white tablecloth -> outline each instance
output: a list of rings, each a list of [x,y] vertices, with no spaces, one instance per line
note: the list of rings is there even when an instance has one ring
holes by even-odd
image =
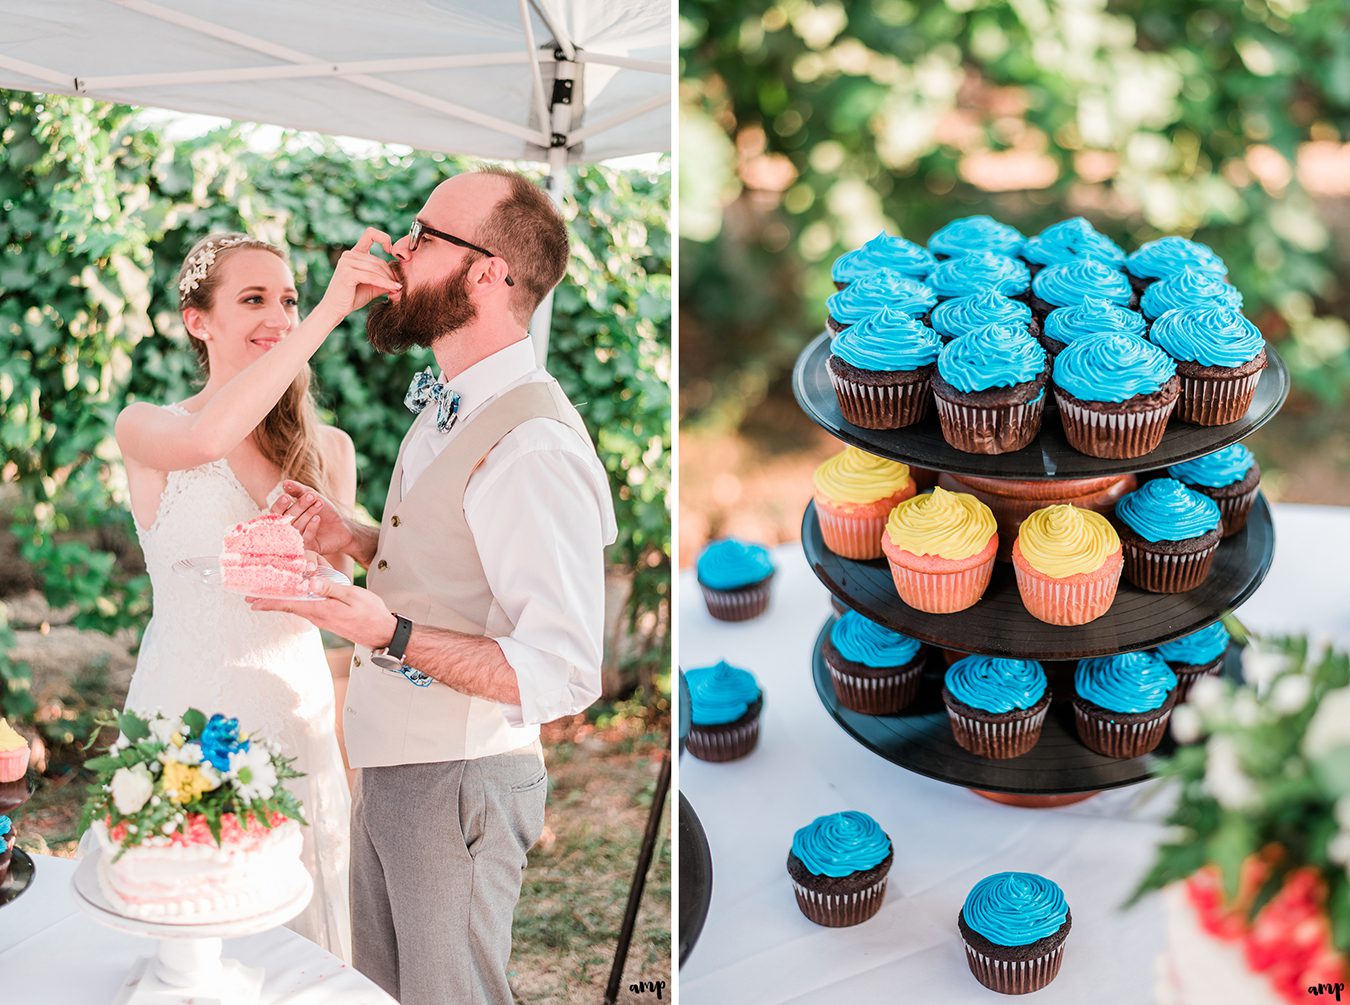
[[[692,573],[682,575],[679,614],[680,663],[685,669],[725,660],[754,672],[766,693],[759,746],[748,758],[720,765],[683,756],[678,783],[706,829],[713,861],[713,895],[705,927],[680,976],[680,1001],[689,1005],[868,1002],[989,1003],[993,996],[969,974],[955,920],[966,894],[980,877],[1006,869],[1046,874],[1063,887],[1074,919],[1061,972],[1035,1001],[1137,1004],[1153,1001],[1154,962],[1164,943],[1161,903],[1154,895],[1124,913],[1119,908],[1151,860],[1167,808],[1155,782],[1110,791],[1069,807],[1036,810],[1007,807],[892,765],[855,742],[828,716],[815,691],[810,667],[813,643],[830,610],[828,594],[814,577],[797,545],[777,549],[773,600],[766,616],[744,624],[719,623],[708,616]],[[1350,579],[1343,568],[1350,553],[1350,508],[1283,505],[1274,507],[1277,555],[1266,582],[1239,612],[1245,624],[1259,632],[1307,632],[1350,648]],[[819,815],[846,809],[867,811],[891,835],[896,852],[884,905],[877,917],[853,928],[829,929],[811,924],[796,907],[784,865],[794,830]]]
[[[156,941],[118,932],[99,924],[76,904],[71,884],[77,861],[36,854],[33,885],[18,898],[0,910],[0,1001],[49,1005],[100,1005],[111,1002],[137,958],[155,954]],[[393,1000],[359,973],[320,947],[283,927],[258,935],[224,942],[223,956],[267,972],[261,1000],[268,1005],[394,1005]]]

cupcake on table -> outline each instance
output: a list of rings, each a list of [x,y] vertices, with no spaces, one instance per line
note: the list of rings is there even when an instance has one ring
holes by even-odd
[[[891,510],[900,502],[915,495],[916,489],[907,465],[871,454],[850,445],[817,467],[813,475],[814,499],[825,545],[834,553],[854,560],[873,560],[883,557],[881,538]]]
[[[1048,624],[1066,626],[1087,624],[1107,613],[1114,599],[1123,567],[1121,539],[1108,520],[1098,512],[1058,503],[1032,512],[1021,524],[1011,553],[1022,603],[1034,617]]]
[[[1115,459],[1141,457],[1158,447],[1182,390],[1175,363],[1165,352],[1143,338],[1117,331],[1092,334],[1078,339],[1057,355],[1053,367],[1054,391],[1067,441],[1074,450],[1094,457]]]
[[[970,655],[951,663],[945,674],[943,696],[954,738],[962,748],[978,756],[993,759],[1007,759],[1025,754],[1033,748],[1040,736],[1051,698],[1044,667],[1037,661]]]
[[[1235,308],[1216,304],[1174,308],[1152,323],[1148,338],[1175,359],[1182,387],[1176,415],[1184,421],[1204,426],[1224,425],[1240,419],[1251,405],[1260,376],[1267,363],[1265,340],[1256,327]]]
[[[841,290],[850,284],[882,269],[890,270],[904,277],[922,282],[936,264],[934,256],[922,246],[898,236],[893,236],[883,231],[860,247],[845,253],[833,262],[832,277],[837,289]]]
[[[886,268],[872,273],[830,296],[827,300],[827,328],[834,336],[885,308],[913,317],[925,317],[936,302],[936,297],[931,289],[922,283]]]
[[[1049,313],[1041,330],[1040,342],[1053,359],[1069,345],[1089,335],[1104,333],[1121,333],[1143,338],[1148,324],[1140,313],[1117,305],[1097,296],[1088,296],[1075,306],[1057,308]]]
[[[996,523],[990,508],[970,494],[950,492],[939,486],[927,494],[915,496],[898,504],[889,517],[882,544],[900,599],[915,609],[931,613],[952,613],[975,605],[988,587],[997,553],[998,540]]]
[[[1221,670],[1230,642],[1230,635],[1222,621],[1218,621],[1198,631],[1158,646],[1155,652],[1177,676],[1177,703],[1184,701],[1196,681],[1205,675],[1217,675]]]
[[[990,455],[1019,450],[1030,444],[1040,430],[1049,375],[1048,357],[1041,344],[1024,329],[999,325],[988,325],[961,336],[942,347],[932,383],[943,439],[950,445],[965,452]]]
[[[1167,470],[1168,475],[1181,482],[1194,491],[1211,499],[1219,506],[1222,522],[1222,537],[1229,538],[1244,528],[1259,488],[1261,471],[1252,452],[1242,444],[1236,443],[1205,456],[1170,466]]]
[[[1026,265],[1019,260],[1000,254],[988,252],[972,252],[940,261],[930,274],[926,284],[940,300],[967,296],[988,290],[1010,297],[1015,297],[1026,293],[1030,283],[1030,275]]]
[[[1126,259],[1125,252],[1112,240],[1099,232],[1084,217],[1075,217],[1055,223],[1025,242],[1020,255],[1029,265],[1034,275],[1043,268],[1086,259],[1094,259],[1116,270],[1123,270]]]
[[[1026,237],[1018,230],[987,215],[974,215],[953,220],[934,233],[929,241],[929,250],[939,259],[954,258],[973,253],[992,253],[1014,258],[1020,254]]]
[[[1074,676],[1075,695],[1073,702],[1077,732],[1084,745],[1104,756],[1119,758],[1139,757],[1155,749],[1161,741],[1177,697],[1178,677],[1156,653],[1143,651],[1079,660]]]
[[[1124,558],[1124,577],[1140,589],[1158,593],[1177,593],[1195,589],[1208,576],[1221,539],[1219,506],[1211,499],[1191,490],[1174,478],[1156,478],[1121,498],[1116,507]]]
[[[767,609],[775,568],[767,549],[760,545],[734,538],[727,538],[711,542],[697,559],[696,574],[710,614],[720,621],[746,621],[758,616]]]
[[[886,628],[853,611],[848,611],[833,624],[823,646],[823,655],[839,705],[868,715],[884,715],[897,713],[912,703],[917,696],[926,655],[926,649],[916,640]]]
[[[847,927],[866,921],[880,911],[894,854],[892,842],[876,821],[866,813],[850,810],[818,817],[795,832],[787,860],[787,869],[800,910],[811,922],[828,927]]]
[[[1047,267],[1035,276],[1031,283],[1031,292],[1028,302],[1035,316],[1043,321],[1053,310],[1081,305],[1088,297],[1106,300],[1122,308],[1132,309],[1138,306],[1137,297],[1124,273],[1090,257]]]
[[[1063,891],[1055,882],[1035,873],[1003,872],[981,879],[970,891],[958,915],[958,927],[965,944],[967,959],[972,974],[987,988],[1005,994],[1023,994],[1037,991],[1051,982],[1059,972],[1072,919]]]
[[[931,311],[930,324],[944,343],[989,325],[994,325],[1023,330],[1036,337],[1040,331],[1029,306],[1022,301],[1009,298],[992,289],[987,289],[980,292],[943,301]]]
[[[757,744],[763,700],[762,690],[750,672],[722,661],[712,666],[693,669],[684,674],[690,700],[690,721],[687,739],[687,751],[702,760],[717,762],[731,761],[748,755]]]
[[[1142,294],[1155,281],[1168,278],[1187,268],[1208,273],[1222,279],[1227,278],[1227,267],[1212,249],[1202,243],[1177,236],[1167,236],[1144,244],[1126,257],[1125,270],[1135,290]]]
[[[902,311],[888,308],[867,318],[847,329],[831,343],[827,369],[843,418],[855,426],[870,429],[897,429],[917,423],[927,415],[931,380],[941,341],[931,328]]]

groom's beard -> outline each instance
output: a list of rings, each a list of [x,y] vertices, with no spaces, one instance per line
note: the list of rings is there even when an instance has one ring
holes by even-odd
[[[428,284],[413,291],[406,291],[399,302],[385,301],[369,310],[367,318],[367,338],[372,347],[382,353],[400,353],[414,346],[429,347],[438,339],[471,323],[476,319],[477,311],[468,294],[468,273],[471,262],[466,261],[456,273],[440,285]],[[404,280],[400,269],[394,270],[400,282]]]

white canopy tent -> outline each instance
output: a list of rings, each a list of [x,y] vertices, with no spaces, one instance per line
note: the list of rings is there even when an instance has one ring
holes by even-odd
[[[550,194],[560,199],[565,166],[671,149],[671,118],[673,14],[668,0],[212,0],[0,0],[0,87],[61,94],[196,113],[494,159],[539,161],[548,165]],[[545,301],[532,327],[540,360],[547,352],[551,302]]]

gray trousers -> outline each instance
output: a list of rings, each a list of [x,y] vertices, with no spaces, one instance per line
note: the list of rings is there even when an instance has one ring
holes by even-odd
[[[508,1005],[513,1001],[507,978],[514,908],[519,898],[527,851],[542,834],[547,781],[540,745],[536,742],[518,750],[479,759],[361,769],[354,792],[351,829],[351,902],[355,967],[403,1005]]]

